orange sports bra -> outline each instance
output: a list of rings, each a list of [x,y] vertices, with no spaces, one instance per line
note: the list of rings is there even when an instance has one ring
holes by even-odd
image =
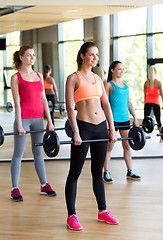
[[[86,81],[83,77],[79,71],[76,71],[76,73],[79,79],[79,87],[74,93],[74,99],[75,103],[79,102],[80,101],[92,98],[101,98],[101,97],[103,94],[102,86],[101,85],[100,80],[99,82],[93,73],[95,80],[95,84],[91,84]]]
[[[44,88],[47,89],[53,89],[53,84],[47,83],[47,78],[48,80],[49,76],[46,76],[45,80],[44,78]]]

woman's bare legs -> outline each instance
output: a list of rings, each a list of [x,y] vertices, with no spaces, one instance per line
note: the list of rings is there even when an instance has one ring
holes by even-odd
[[[130,148],[128,140],[123,140],[122,143],[123,150],[123,154],[127,169],[127,178],[129,178],[135,180],[140,180],[141,178],[141,177],[134,173],[133,174],[132,167],[132,161],[131,148]],[[105,161],[104,166],[104,181],[108,183],[112,183],[113,181],[110,175],[110,171],[109,170],[110,168],[111,152],[114,146],[114,144],[110,142],[108,142],[107,152]],[[124,138],[128,137],[128,134],[129,130],[121,130],[119,131],[122,138]]]

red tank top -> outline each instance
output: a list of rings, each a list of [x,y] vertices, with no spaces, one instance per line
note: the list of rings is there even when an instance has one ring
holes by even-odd
[[[20,100],[21,114],[21,118],[23,119],[27,119],[42,118],[44,113],[44,110],[42,102],[42,98],[43,86],[40,75],[36,72],[40,79],[39,81],[33,82],[27,81],[22,78],[19,72],[17,74],[19,82],[19,90]]]
[[[160,91],[158,88],[154,87],[151,89],[150,86],[150,84],[146,89],[145,103],[153,103],[159,105],[160,105],[159,99]]]

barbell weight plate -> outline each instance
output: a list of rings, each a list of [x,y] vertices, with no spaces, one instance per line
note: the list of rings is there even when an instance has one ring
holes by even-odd
[[[53,108],[53,102],[50,100],[48,100],[49,111],[51,112]]]
[[[49,157],[55,157],[58,153],[60,149],[60,143],[58,135],[57,136],[56,132],[52,131],[48,131],[44,134],[43,141],[43,146],[45,154]]]
[[[140,150],[145,146],[146,138],[144,131],[142,128],[134,126],[134,127],[130,129],[128,136],[129,137],[133,138],[128,140],[129,142],[130,147],[134,150]]]
[[[4,132],[2,127],[0,125],[0,146],[3,144],[4,140]]]
[[[161,129],[161,138],[163,141],[163,126]]]
[[[61,104],[59,108],[60,114],[62,116],[64,116],[65,112],[65,109],[64,104]]]
[[[145,132],[147,133],[151,133],[154,129],[154,122],[152,118],[148,116],[144,118],[142,123],[142,127]]]
[[[7,102],[6,106],[6,110],[9,112],[13,111],[13,107],[11,102]]]
[[[65,131],[68,137],[72,138],[73,136],[73,132],[70,124],[68,120],[68,118],[65,123]]]

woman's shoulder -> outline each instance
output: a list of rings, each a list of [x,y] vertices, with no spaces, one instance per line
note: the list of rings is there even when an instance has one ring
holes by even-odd
[[[157,83],[162,84],[160,83],[162,82],[157,79],[155,79],[155,83]]]
[[[161,81],[160,81],[156,79],[155,78],[154,84],[156,88],[157,86],[157,88],[161,86]]]
[[[49,83],[52,83],[54,80],[54,78],[50,76],[47,76],[45,80]]]
[[[75,72],[71,73],[73,74],[68,75],[67,79],[68,79],[72,80],[77,79],[77,71]]]
[[[109,81],[105,80],[104,82],[104,86],[108,86],[108,87],[112,85],[111,82],[112,81]]]
[[[21,74],[19,72],[15,72],[11,77],[15,77],[19,74]]]
[[[43,74],[39,72],[35,71],[34,71],[36,74],[42,77],[43,77]]]
[[[121,82],[127,87],[129,87],[127,83],[123,81]]]
[[[11,79],[17,79],[19,74],[21,73],[18,72],[14,73],[11,77]]]
[[[17,72],[11,76],[11,83],[14,84],[18,84],[19,80],[18,79],[18,72]]]
[[[150,85],[150,81],[151,80],[147,79],[144,84],[144,87],[148,87]]]
[[[109,87],[107,88],[113,87],[114,83],[112,81],[108,81],[106,80],[105,79],[104,86]]]
[[[112,87],[111,81],[109,81],[105,80],[104,83],[104,85],[105,89],[109,91],[109,90],[113,90],[113,85]]]

